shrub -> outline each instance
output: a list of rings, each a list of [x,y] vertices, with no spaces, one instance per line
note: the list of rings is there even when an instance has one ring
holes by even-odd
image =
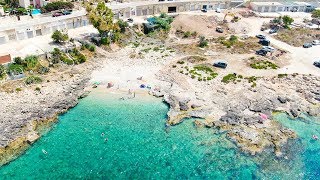
[[[22,89],[20,88],[16,88],[17,93],[18,92],[22,91]]]
[[[227,83],[232,82],[230,81],[235,81],[237,77],[235,73],[233,74],[229,74],[223,77],[222,82]]]
[[[36,76],[30,76],[26,78],[25,82],[27,85],[37,83],[41,83],[42,81],[42,79],[40,77]]]
[[[35,89],[36,91],[40,91],[41,90],[40,87],[36,87]]]
[[[183,38],[189,38],[191,36],[191,32],[190,31],[186,31],[185,33],[184,31]]]
[[[25,65],[24,63],[24,65],[28,71],[29,70],[35,68],[38,64],[39,63],[38,58],[37,56],[31,55],[32,56],[27,56],[24,60]]]
[[[177,66],[176,65],[172,65],[172,68],[176,68]]]
[[[68,34],[64,33],[60,32],[62,31],[57,30],[55,31],[54,31],[51,37],[52,38],[54,42],[58,43],[62,43],[68,40],[69,36],[68,38]]]
[[[203,48],[204,47],[208,46],[208,42],[205,38],[204,36],[200,36],[199,41],[199,47]]]
[[[178,64],[184,64],[186,62],[182,61],[177,61]]]
[[[0,79],[4,78],[5,74],[6,76],[6,71],[4,66],[0,64]]]
[[[95,52],[96,48],[94,45],[90,45],[88,49],[89,51],[94,52]]]
[[[15,57],[13,60],[14,63],[17,64],[21,65],[25,62],[24,61],[21,57]]]
[[[49,3],[42,8],[42,11],[46,12],[50,12],[55,10],[66,9],[71,9],[75,6],[70,2],[56,1],[57,2],[53,2]]]
[[[120,19],[117,23],[120,29],[120,32],[123,33],[125,32],[127,26],[128,27],[129,26],[128,23]]]
[[[109,38],[104,37],[106,38],[101,38],[101,44],[105,45],[109,45],[110,43],[110,42]]]

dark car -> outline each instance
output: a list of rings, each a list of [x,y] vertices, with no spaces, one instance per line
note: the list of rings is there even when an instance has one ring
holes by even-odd
[[[304,49],[305,48],[308,48],[312,47],[312,43],[307,43],[303,44]]]
[[[270,45],[270,41],[266,39],[261,39],[259,40],[259,44],[260,44],[264,46],[269,46]]]
[[[320,61],[316,61],[312,64],[315,66],[319,68],[320,68]]]
[[[132,23],[133,23],[133,19],[132,18],[128,18],[127,21],[127,22]]]
[[[261,35],[256,35],[257,38],[262,39],[266,39],[266,37],[265,36],[260,34]]]
[[[201,9],[202,12],[207,12],[207,9]]]
[[[263,56],[266,56],[267,52],[266,50],[262,49],[261,49],[257,51],[256,50],[256,54]]]
[[[217,32],[222,33],[225,31],[220,27],[218,26],[216,29]]]
[[[217,62],[212,65],[215,67],[217,67],[225,69],[227,67],[227,63],[223,62]]]
[[[53,12],[52,17],[56,17],[64,15],[63,14],[59,12],[55,12],[57,13],[54,13]]]
[[[269,32],[269,34],[273,34],[278,32],[278,30],[276,29],[271,29]]]
[[[64,15],[70,15],[72,12],[73,11],[65,10],[61,13]]]

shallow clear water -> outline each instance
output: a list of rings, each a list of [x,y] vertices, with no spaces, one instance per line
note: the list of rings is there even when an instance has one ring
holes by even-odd
[[[319,124],[309,123],[298,121],[291,121],[282,115],[278,115],[278,119],[289,127],[295,129],[297,128],[301,138],[292,142],[292,149],[288,149],[289,160],[274,158],[273,154],[266,152],[256,157],[250,157],[239,152],[232,143],[225,138],[225,134],[213,129],[197,128],[193,127],[193,120],[189,119],[177,126],[172,127],[166,131],[164,127],[168,107],[159,99],[149,98],[137,98],[123,101],[119,99],[119,95],[113,95],[97,92],[80,101],[79,105],[59,118],[59,122],[24,154],[14,161],[0,169],[0,179],[53,179],[60,178],[72,179],[76,178],[97,179],[180,179],[262,179],[315,179],[319,178],[320,167],[319,142],[310,142],[310,134],[319,133]]]

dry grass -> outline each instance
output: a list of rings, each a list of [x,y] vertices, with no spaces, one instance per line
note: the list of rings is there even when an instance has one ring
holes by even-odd
[[[239,40],[234,43],[231,47],[227,47],[221,43],[221,38],[216,39],[212,42],[216,43],[212,46],[209,46],[215,51],[222,51],[234,54],[234,53],[239,54],[248,54],[253,52],[262,47],[261,46],[260,43],[259,45],[257,39],[253,37],[250,37],[250,38],[243,40]]]
[[[309,29],[303,28],[297,28],[289,30],[287,29],[281,29],[275,37],[280,40],[287,43],[288,44],[293,46],[298,47],[302,46],[304,43],[311,42],[316,39],[320,39],[320,31],[316,30]]]

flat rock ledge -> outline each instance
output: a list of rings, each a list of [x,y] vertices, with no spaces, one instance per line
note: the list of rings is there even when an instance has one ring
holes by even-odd
[[[0,133],[0,166],[7,163],[15,158],[24,151],[41,136],[39,129],[40,129],[57,120],[57,116],[65,112],[69,109],[77,105],[78,99],[87,96],[89,92],[85,92],[84,88],[88,86],[89,78],[92,71],[101,65],[93,61],[91,62],[72,67],[58,76],[54,77],[50,77],[50,81],[46,81],[43,83],[35,86],[35,87],[24,87],[21,92],[14,92],[12,93],[0,92],[0,102],[3,106],[0,110],[0,129],[3,129]],[[36,87],[40,87],[40,91],[36,91],[35,88]]]
[[[210,82],[193,82],[192,86],[187,84],[183,79],[179,79],[168,73],[162,72],[158,75],[158,79],[163,81],[163,85],[160,90],[150,92],[157,97],[164,97],[164,101],[169,104],[170,108],[168,115],[167,125],[176,125],[182,122],[186,118],[201,118],[205,121],[195,121],[195,126],[200,127],[217,128],[227,132],[227,137],[239,147],[243,151],[253,155],[271,148],[277,156],[282,156],[281,147],[287,143],[289,139],[298,137],[293,131],[284,127],[278,122],[273,120],[272,114],[275,112],[284,112],[293,118],[299,117],[303,113],[313,116],[320,116],[320,77],[309,75],[299,75],[295,74],[280,78],[276,77],[270,78],[262,78],[257,80],[257,86],[253,88],[246,82],[224,84],[218,81]],[[261,114],[269,116],[267,120],[261,118]]]

